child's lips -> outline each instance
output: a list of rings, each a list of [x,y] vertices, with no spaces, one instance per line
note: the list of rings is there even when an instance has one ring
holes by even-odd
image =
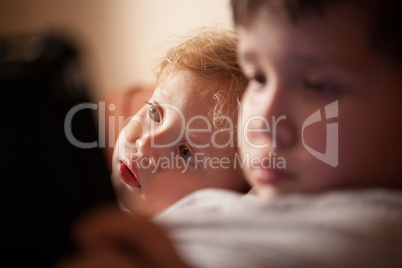
[[[138,188],[142,188],[141,187],[138,180],[138,176],[134,170],[129,168],[129,163],[127,163],[126,159],[122,159],[124,160],[120,160],[120,164],[119,167],[118,172],[120,176],[123,181],[124,182],[130,186]]]
[[[281,169],[271,169],[260,167],[252,170],[252,175],[255,181],[259,184],[274,184],[286,181],[292,180],[294,177],[291,173],[285,170]]]

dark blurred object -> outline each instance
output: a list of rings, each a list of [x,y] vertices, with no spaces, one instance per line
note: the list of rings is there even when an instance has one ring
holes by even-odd
[[[114,196],[103,150],[99,148],[87,149],[78,148],[69,142],[64,131],[64,123],[66,115],[71,108],[80,103],[89,102],[77,51],[70,43],[58,38],[47,36],[37,37],[0,39],[0,115],[1,119],[0,136],[2,158],[0,164],[0,267],[51,267],[54,260],[60,256],[73,250],[69,237],[71,222],[88,209],[106,200],[113,202]],[[98,140],[98,133],[92,109],[82,109],[75,114],[72,121],[72,133],[76,139],[82,142],[93,142]]]

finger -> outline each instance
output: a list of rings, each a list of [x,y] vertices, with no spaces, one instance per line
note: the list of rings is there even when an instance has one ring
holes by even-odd
[[[171,263],[173,267],[185,267],[169,240],[161,228],[150,222],[130,214],[124,213],[116,209],[108,209],[99,210],[94,212],[78,224],[76,230],[76,234],[77,238],[87,251],[99,251],[108,249],[112,251],[116,249],[142,264],[146,264],[150,267],[155,267],[160,264],[167,263]]]
[[[94,211],[89,215],[76,224],[73,234],[76,240],[82,245],[92,248],[106,244],[111,242],[115,239],[131,241],[141,243],[145,240],[148,241],[154,239],[158,242],[161,237],[165,237],[164,233],[160,228],[146,220],[131,214],[126,213],[114,208],[107,207],[102,209]]]
[[[119,210],[119,209],[112,207],[103,207],[103,208],[95,210],[90,213],[76,223],[73,229],[73,236],[75,241],[86,249],[94,249],[103,247],[114,242],[113,239],[121,239],[125,237],[129,231],[137,225],[141,225],[141,219],[136,219],[134,215],[128,214]]]

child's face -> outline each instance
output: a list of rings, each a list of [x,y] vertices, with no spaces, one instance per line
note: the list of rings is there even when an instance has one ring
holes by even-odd
[[[295,25],[276,15],[260,12],[249,27],[240,27],[239,59],[242,68],[251,81],[242,100],[242,114],[239,120],[239,142],[241,158],[256,161],[243,169],[250,183],[254,185],[261,196],[268,198],[272,195],[295,192],[316,192],[345,187],[400,186],[402,151],[402,82],[398,70],[383,55],[371,49],[364,19],[355,9],[348,7],[340,7],[327,13],[324,18],[311,16],[301,18]],[[254,129],[253,132],[244,132],[248,129]],[[254,159],[264,159],[260,162]]]
[[[214,104],[201,100],[199,92],[210,86],[211,82],[198,77],[188,71],[178,71],[161,86],[156,89],[151,99],[127,125],[122,131],[118,139],[113,159],[113,172],[112,179],[120,201],[126,208],[145,216],[152,216],[168,207],[183,197],[196,190],[209,187],[230,189],[239,191],[245,188],[246,183],[232,165],[230,155],[234,145],[229,135],[229,130],[219,131],[212,125],[210,111]],[[228,144],[231,140],[232,146]]]

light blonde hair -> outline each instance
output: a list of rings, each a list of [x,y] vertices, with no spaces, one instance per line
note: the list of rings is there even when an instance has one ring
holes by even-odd
[[[219,28],[202,28],[195,33],[185,39],[185,41],[167,51],[166,55],[161,61],[158,67],[157,74],[157,83],[160,84],[177,71],[180,70],[187,70],[198,76],[211,81],[211,86],[203,89],[199,96],[203,98],[213,91],[215,92],[210,100],[203,100],[213,102],[215,105],[211,112],[215,128],[223,127],[221,120],[215,120],[219,116],[228,114],[237,121],[237,105],[241,98],[247,84],[247,80],[243,75],[237,61],[236,48],[237,50],[237,34],[232,31]]]
[[[219,28],[202,28],[182,42],[168,50],[158,67],[157,74],[157,84],[162,83],[177,71],[182,70],[189,71],[198,76],[211,81],[211,86],[204,88],[199,93],[201,98],[205,101],[214,103],[212,110],[210,112],[215,128],[221,128],[226,127],[227,120],[219,120],[218,117],[224,115],[228,116],[234,120],[234,131],[233,135],[235,148],[237,136],[236,134],[237,128],[238,105],[247,85],[247,80],[243,74],[237,60],[237,45],[238,41],[237,34],[232,31]],[[236,151],[234,147],[233,149],[230,156],[234,162]],[[214,92],[211,99],[205,99],[206,96],[211,96],[210,91]],[[244,176],[239,167],[238,169],[240,176]]]

